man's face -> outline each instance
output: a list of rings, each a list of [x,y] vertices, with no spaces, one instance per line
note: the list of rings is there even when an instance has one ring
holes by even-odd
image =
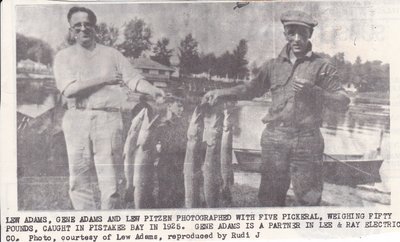
[[[184,109],[183,103],[179,101],[175,101],[177,102],[174,102],[168,105],[169,111],[174,115],[177,117],[182,117]]]
[[[70,29],[77,43],[84,47],[88,47],[92,44],[95,39],[95,28],[94,24],[89,21],[88,13],[84,12],[76,12],[71,16],[70,23]]]
[[[291,48],[291,49],[295,55],[303,55],[306,53],[308,41],[311,36],[311,29],[305,26],[299,25],[286,25],[285,28],[284,34]]]

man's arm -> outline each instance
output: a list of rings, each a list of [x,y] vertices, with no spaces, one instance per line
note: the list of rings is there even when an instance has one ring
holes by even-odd
[[[56,55],[54,62],[54,74],[56,81],[57,87],[64,96],[68,98],[75,97],[89,93],[97,90],[105,85],[110,85],[117,84],[121,82],[121,74],[117,73],[103,73],[108,70],[99,70],[97,76],[87,77],[81,75],[71,68],[70,63],[70,59],[67,53],[63,51]]]
[[[221,89],[217,89],[207,92],[204,96],[202,102],[204,103],[208,103],[211,105],[213,105],[224,99],[233,99],[237,100],[244,99],[251,99],[255,97],[260,96],[270,88],[269,77],[269,61],[261,67],[261,71],[257,75],[257,76],[247,83],[238,85],[233,87]]]
[[[319,73],[320,80],[319,85],[316,86],[317,90],[319,88],[322,90],[318,91],[322,96],[326,107],[335,111],[341,111],[339,112],[347,111],[349,106],[350,100],[346,92],[341,85],[341,81],[338,75],[336,68],[332,65],[327,63],[321,69]]]
[[[347,111],[349,106],[350,100],[345,90],[341,87],[341,82],[335,67],[330,64],[326,63],[321,68],[318,73],[318,77],[319,79],[315,86],[313,85],[306,80],[300,79],[296,79],[293,84],[293,87],[296,93],[303,92],[308,92],[310,91],[315,93],[322,98],[324,106],[330,109],[335,111],[342,112]]]
[[[143,79],[139,80],[137,85],[136,87],[136,91],[141,93],[145,93],[151,95],[156,101],[160,100],[161,102],[160,98],[163,98],[165,95],[163,90],[154,86],[147,81]]]
[[[212,90],[208,92],[203,96],[202,103],[209,103],[210,105],[214,105],[220,101],[227,98],[238,99],[243,99],[239,97],[245,96],[248,92],[248,88],[245,84],[241,84],[230,88],[218,89]]]
[[[122,74],[123,81],[126,83],[127,87],[133,91],[151,95],[156,101],[163,102],[161,99],[166,95],[162,89],[156,87],[150,83],[146,80],[144,78],[132,65],[127,58],[123,56],[120,52],[116,52],[116,56],[118,64],[118,72]]]
[[[323,100],[323,105],[329,109],[339,112],[345,112],[347,111],[349,106],[350,100],[347,94],[344,90],[330,91],[328,91],[318,86],[314,85],[313,87],[310,87],[309,91],[316,93],[316,95],[321,97],[321,100]],[[308,89],[305,86],[304,89]]]
[[[343,112],[347,111],[349,106],[350,100],[347,94],[344,90],[340,90],[332,92],[327,91],[317,86],[316,87],[316,88],[321,90],[316,91],[321,94],[324,101],[324,106],[325,106],[332,110],[336,111]]]
[[[75,80],[68,85],[66,87],[63,92],[64,96],[68,98],[75,97],[82,95],[86,93],[95,91],[102,87],[106,85],[111,85],[118,84],[122,81],[121,76],[120,74],[116,74],[114,78],[109,77],[109,78],[105,77],[101,78],[103,77],[89,78],[84,80],[78,79],[80,80]]]

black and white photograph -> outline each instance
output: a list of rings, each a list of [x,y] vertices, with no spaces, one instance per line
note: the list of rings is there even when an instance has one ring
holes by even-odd
[[[294,241],[316,239],[391,241],[399,234],[400,222],[400,168],[398,148],[400,144],[399,46],[400,2],[367,0],[305,1],[159,1],[103,1],[7,0],[1,4],[1,99],[0,118],[1,148],[0,204],[1,212],[1,241],[101,242],[106,241],[240,241],[288,239]]]
[[[324,206],[329,207],[387,207],[391,205],[390,167],[390,47],[381,43],[390,36],[383,17],[389,7],[366,1],[327,1],[323,2],[233,2],[83,3],[23,5],[16,6],[15,38],[17,167],[17,182],[18,210],[77,210],[223,208]]]

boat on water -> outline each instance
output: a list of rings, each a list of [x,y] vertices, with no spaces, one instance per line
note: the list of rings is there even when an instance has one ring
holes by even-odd
[[[353,186],[381,182],[381,177],[379,171],[383,161],[377,154],[375,158],[365,158],[365,156],[360,154],[347,155],[343,154],[323,154],[323,168],[325,182],[338,185],[344,185]],[[261,162],[261,150],[243,149],[234,149],[234,153],[236,157],[237,163],[233,165],[234,171],[256,172],[260,172]]]
[[[354,113],[354,109],[360,111],[370,111],[371,107],[362,107],[359,102],[357,107],[352,106],[350,111],[352,116],[349,119],[350,113],[343,116],[333,113],[325,118],[330,121],[334,120],[332,128],[328,122],[325,127],[320,127],[325,140],[325,152],[323,156],[323,165],[325,182],[338,185],[357,186],[357,185],[370,184],[382,182],[379,171],[382,165],[385,156],[381,153],[381,149],[384,131],[381,127],[372,129],[363,123],[363,125],[358,124],[358,120],[365,121],[365,116],[360,117]],[[236,127],[233,144],[233,151],[236,158],[234,165],[235,171],[254,172],[260,172],[261,160],[261,148],[259,144],[262,131],[266,126],[260,121],[268,110],[269,102],[243,101],[239,101],[236,106],[235,119]],[[362,136],[363,132],[370,134],[377,135],[376,140],[373,136]],[[387,113],[379,109],[373,114]],[[346,124],[352,120],[356,123],[350,124]],[[380,137],[378,134],[378,130],[380,130]],[[354,128],[356,126],[361,129]]]

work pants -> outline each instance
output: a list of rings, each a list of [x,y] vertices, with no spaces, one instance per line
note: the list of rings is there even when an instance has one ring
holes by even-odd
[[[324,142],[321,134],[319,128],[305,129],[299,129],[283,127],[267,127],[263,132],[261,140],[262,156],[261,181],[259,191],[259,199],[262,206],[285,206],[286,195],[291,183],[293,188],[297,205],[306,206],[314,206],[320,203],[323,189],[322,156],[324,148]]]
[[[96,209],[96,205],[92,186],[93,180],[91,176],[91,168],[95,167],[97,175],[98,184],[101,195],[101,209],[112,209],[120,207],[120,198],[117,187],[118,182],[117,171],[117,164],[121,161],[122,151],[122,120],[120,112],[111,112],[88,110],[81,110],[71,109],[66,112],[62,124],[66,142],[69,163],[70,183],[70,188],[69,192],[73,207],[78,210],[92,210]]]

